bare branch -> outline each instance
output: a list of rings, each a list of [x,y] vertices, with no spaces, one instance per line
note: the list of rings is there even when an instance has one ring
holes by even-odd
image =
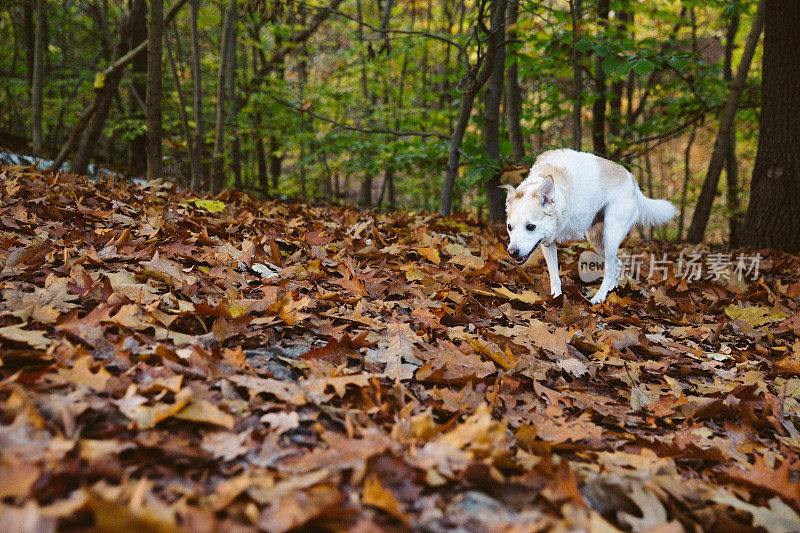
[[[314,118],[333,125],[342,129],[368,134],[382,134],[391,135],[397,137],[409,137],[413,136],[425,138],[428,137],[434,137],[446,140],[450,140],[450,136],[436,132],[401,131],[390,129],[385,129],[381,128],[377,129],[361,128],[348,124],[342,123],[328,117],[323,116],[311,111],[310,106],[301,106],[281,98],[271,93],[267,92],[265,94],[280,104],[300,112],[305,113]]]
[[[317,14],[314,16],[307,27],[286,37],[283,42],[291,44],[299,44],[305,41],[318,30],[322,23],[326,20],[330,13],[336,12],[336,9],[343,0],[333,0],[326,6],[308,6],[318,10]],[[285,46],[277,46],[269,59],[259,70],[258,74],[251,80],[251,84],[257,88],[262,82],[276,66],[282,63],[289,51],[289,47]]]
[[[147,41],[146,39],[135,48],[131,50],[104,70],[103,74],[107,77],[131,63],[138,55],[147,49]],[[187,0],[176,0],[175,4],[165,13],[164,20],[165,26],[170,24]]]
[[[466,47],[450,39],[441,35],[425,31],[417,30],[406,30],[376,27],[353,16],[345,13],[339,10],[327,10],[332,13],[343,18],[350,20],[359,24],[376,33],[388,34],[415,35],[430,38],[447,44],[456,48],[468,63],[468,56]]]

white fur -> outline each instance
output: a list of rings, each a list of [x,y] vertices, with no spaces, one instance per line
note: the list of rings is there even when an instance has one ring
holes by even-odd
[[[505,186],[509,191],[507,202],[507,227],[510,239],[509,252],[522,265],[541,243],[549,274],[551,293],[555,297],[562,293],[558,270],[556,244],[585,237],[600,255],[605,257],[604,281],[590,302],[594,304],[604,301],[609,291],[617,286],[621,263],[617,257],[618,248],[634,224],[647,225],[660,225],[671,219],[675,213],[674,205],[665,200],[656,200],[645,197],[640,190],[633,175],[621,166],[590,153],[562,149],[544,152],[536,160],[527,178],[516,188]],[[599,212],[603,214],[603,221],[593,224]]]

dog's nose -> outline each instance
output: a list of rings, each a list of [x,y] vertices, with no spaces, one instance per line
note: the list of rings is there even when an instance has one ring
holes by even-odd
[[[519,258],[520,254],[518,247],[514,247],[513,246],[508,248],[508,252],[511,257],[515,259]]]

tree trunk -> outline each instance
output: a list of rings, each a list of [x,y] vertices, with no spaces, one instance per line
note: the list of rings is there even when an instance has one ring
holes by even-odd
[[[512,146],[512,162],[516,164],[525,156],[525,149],[521,126],[521,90],[518,77],[518,67],[515,48],[511,46],[507,52],[512,55],[512,60],[507,69],[506,76],[506,99],[509,139]],[[510,28],[517,23],[519,4],[519,0],[509,0],[507,14],[507,23]],[[507,33],[507,41],[514,41],[517,37],[517,33],[510,29]]]
[[[480,89],[488,80],[495,64],[495,58],[502,41],[500,34],[505,22],[505,16],[506,0],[494,0],[493,5],[491,29],[486,54],[483,59],[483,63],[470,88],[462,93],[461,104],[457,121],[451,136],[450,148],[440,203],[440,214],[445,215],[450,215],[452,211],[456,178],[458,174],[461,148],[472,110],[475,98]]]
[[[576,45],[580,37],[580,23],[582,16],[582,0],[569,0],[571,21],[572,23],[572,61],[574,84],[573,88],[574,96],[574,104],[572,118],[573,148],[576,150],[581,150],[582,142],[581,114],[582,110],[582,90],[583,86],[582,77],[582,70],[579,59],[579,52]]]
[[[25,45],[26,72],[28,84],[32,86],[34,71],[35,53],[36,41],[35,39],[36,33],[35,29],[34,14],[38,0],[27,0],[22,5],[23,20],[22,25],[23,38]]]
[[[389,208],[392,212],[396,208],[395,185],[395,170],[394,166],[396,146],[393,146],[391,162],[388,163],[385,169],[383,186],[381,192],[378,206],[381,208],[384,196],[384,190],[388,195],[388,200]],[[397,83],[398,90],[398,94],[395,107],[393,111],[394,115],[394,129],[400,131],[400,112],[404,107],[404,92],[405,82],[409,61],[409,48],[406,48],[401,66],[399,79]],[[416,19],[416,5],[414,0],[411,1],[411,13],[409,30],[414,30]],[[392,89],[389,85],[391,81],[387,75],[387,82],[385,102],[389,103]],[[444,68],[445,72],[449,66],[449,46]],[[441,90],[448,93],[447,82],[443,81]],[[443,100],[439,99],[442,103],[449,102],[449,96]],[[388,11],[386,11],[386,24],[388,28]],[[329,167],[325,163],[326,168],[330,174]]]
[[[163,178],[162,145],[162,111],[161,107],[162,89],[162,47],[164,22],[163,17],[163,0],[150,0],[150,7],[148,31],[146,115],[147,131],[147,180]]]
[[[191,129],[186,111],[187,103],[184,94],[181,81],[168,36],[166,30],[164,33],[166,49],[169,63],[172,71],[179,103],[179,112],[186,142],[190,169],[190,185],[199,179],[199,169],[197,168],[195,159],[192,154],[195,152]]]
[[[764,21],[765,0],[760,0],[750,30],[737,71],[736,76],[731,87],[727,104],[721,116],[719,129],[706,176],[687,235],[687,241],[691,243],[700,243],[703,238],[717,188],[718,182],[725,160],[729,138],[733,131],[735,118],[740,98],[746,82],[752,58],[759,40]]]
[[[394,182],[394,170],[391,168],[387,170],[386,179],[388,183],[388,201],[389,209],[393,211],[396,207],[395,185]]]
[[[195,126],[194,139],[194,149],[191,156],[197,169],[197,176],[193,174],[191,188],[198,191],[206,185],[207,175],[203,161],[205,157],[205,144],[202,99],[202,74],[199,44],[198,22],[199,0],[192,0],[190,5],[191,13],[191,35],[192,65],[191,69],[193,81],[193,110]]]
[[[594,151],[598,155],[605,157],[607,154],[607,149],[605,141],[606,86],[606,78],[602,66],[603,57],[599,54],[595,54],[595,64],[594,81],[597,94],[592,107],[592,135]],[[604,35],[608,25],[609,12],[610,8],[609,4],[609,0],[598,0],[597,5],[597,11],[601,29]]]
[[[451,57],[452,47],[448,46],[445,49],[443,61],[440,66],[440,70],[441,80],[436,89],[439,96],[438,109],[442,110],[447,108],[452,100],[452,94],[450,88],[452,78]],[[441,2],[445,17],[441,17],[442,21],[442,25],[440,30],[441,34],[445,35],[452,32],[455,20],[454,19],[457,9],[455,4],[451,10],[447,0]],[[410,8],[412,16],[410,30],[415,30],[414,24],[415,4],[415,0],[412,0]]]
[[[270,175],[272,190],[275,195],[278,189],[279,179],[281,172],[283,157],[280,152],[280,143],[278,139],[274,134],[270,138],[269,171]]]
[[[735,131],[732,131],[728,139],[728,143],[726,149],[726,159],[725,164],[727,188],[727,206],[729,222],[729,247],[736,248],[740,246],[741,240],[742,213],[740,212],[741,206],[739,198],[738,167],[738,161],[736,153],[736,146]]]
[[[503,91],[503,83],[505,71],[505,45],[500,44],[495,55],[491,75],[486,89],[484,115],[484,147],[488,155],[501,167],[500,156],[499,129],[500,125],[500,108]],[[501,220],[505,217],[505,193],[499,188],[502,171],[499,167],[490,179],[484,184],[490,222]],[[505,24],[498,33],[501,43],[505,41]],[[505,17],[506,8],[501,15]]]
[[[131,63],[131,85],[129,99],[129,108],[132,117],[142,120],[146,120],[140,102],[146,97],[147,54],[139,54]],[[127,49],[130,49],[147,39],[147,6],[145,0],[134,0],[130,6],[132,21],[132,31],[128,40]],[[145,174],[147,161],[147,141],[146,134],[142,133],[131,139],[129,164],[139,174]]]
[[[691,150],[696,137],[697,127],[693,125],[690,135],[684,154],[684,180],[683,180],[679,215],[678,226],[677,241],[681,241],[683,233],[685,220],[685,214],[689,184],[691,177]]]
[[[729,135],[726,150],[726,158],[725,165],[727,189],[727,205],[729,221],[729,247],[734,248],[740,246],[742,217],[740,213],[738,174],[736,151],[736,132],[732,129]],[[726,39],[723,75],[726,82],[730,84],[733,80],[732,63],[732,57],[735,46],[735,39],[740,23],[740,14],[736,2],[732,0],[730,6],[734,11],[726,31]]]
[[[232,16],[230,6],[224,10],[222,34],[222,39],[218,77],[215,135],[214,142],[212,184],[212,192],[216,193],[220,191],[225,182],[223,174],[224,168],[224,138],[226,114],[225,97],[226,76],[230,54],[228,53],[230,28]]]
[[[269,171],[273,194],[277,194],[279,181],[282,170],[283,154],[281,138],[282,132],[272,133],[269,138]],[[286,65],[282,64],[277,67],[279,76],[283,77]]]
[[[645,148],[644,158],[648,197],[653,199],[655,196],[654,191],[653,176],[651,158],[651,152],[646,145]],[[649,238],[652,240],[654,236],[654,229],[653,225],[649,225],[648,232]],[[663,164],[659,167],[663,169]]]
[[[256,134],[256,146],[257,168],[258,179],[263,193],[265,196],[269,194],[269,180],[267,172],[267,167],[264,143],[261,135]],[[257,115],[256,123],[260,123],[260,119]]]
[[[304,100],[305,92],[308,82],[308,48],[304,42],[300,50],[300,55],[297,67],[299,81],[298,86],[298,96],[301,102]],[[306,164],[306,144],[305,142],[300,145],[300,153],[297,166],[299,173],[301,189],[301,196],[303,200],[307,200],[308,189],[307,176],[308,168]],[[308,135],[307,139],[313,139],[312,131],[313,131],[312,117],[304,116],[301,120],[300,130]],[[312,153],[316,151],[313,145],[314,140],[310,140]]]
[[[800,20],[800,3],[795,0],[766,0],[760,128],[758,147],[752,178],[750,201],[744,229],[744,244],[754,248],[775,248],[791,253],[800,253],[800,153],[797,148],[800,144],[800,123],[797,119],[796,106],[800,98],[800,36],[796,26]]]
[[[373,106],[368,105],[371,97],[368,85],[367,68],[367,53],[364,45],[365,41],[362,23],[358,27],[358,36],[360,52],[360,76],[361,90],[364,101],[364,115],[363,120],[369,124],[370,110]],[[361,183],[358,205],[362,207],[370,207],[372,199],[372,189],[373,181],[371,172],[367,169],[364,173]],[[357,0],[356,3],[357,16],[359,21],[363,21],[362,0]]]
[[[611,137],[612,142],[616,141],[621,135],[622,131],[622,98],[624,87],[624,80],[620,79],[616,79],[611,83],[610,90],[608,126],[608,133]],[[629,0],[624,0],[617,11],[615,24],[617,37],[619,40],[626,38],[630,21],[630,14],[627,10],[627,4]]]
[[[128,37],[131,32],[130,12],[120,24],[120,32],[114,62],[102,72],[105,80],[101,87],[95,89],[95,95],[91,103],[81,114],[67,141],[61,149],[55,160],[53,167],[58,168],[65,162],[67,157],[80,139],[81,143],[71,165],[73,171],[78,173],[85,172],[87,163],[100,132],[107,117],[107,110],[104,115],[100,113],[105,101],[110,99],[116,91],[125,67],[138,57],[142,53],[147,50],[147,41],[140,43],[133,49],[129,51],[126,44]],[[164,23],[168,25],[187,0],[176,0],[165,17]],[[97,133],[89,135],[86,129],[89,124]],[[82,166],[75,163],[82,161]],[[84,155],[79,154],[84,151]]]
[[[36,17],[34,47],[33,73],[31,82],[32,136],[33,152],[35,156],[41,156],[43,143],[42,124],[43,96],[43,79],[45,44],[45,8],[46,0],[35,0],[35,13]]]
[[[71,147],[80,139],[77,149],[70,163],[70,167],[73,172],[80,174],[85,173],[91,157],[99,139],[110,110],[111,104],[123,74],[122,68],[110,72],[105,78],[101,86],[95,89],[96,93],[92,104],[85,110],[66,143],[55,160],[54,167],[59,168],[64,161]],[[120,25],[120,33],[114,55],[115,60],[125,56],[133,29],[133,12],[129,11]]]
[[[81,86],[83,80],[77,78],[70,93],[61,103],[55,125],[50,132],[49,139],[49,153],[54,155],[58,153],[59,147],[63,141],[61,139],[64,126],[64,118],[67,110],[71,108]]]
[[[234,179],[234,188],[238,191],[242,191],[241,152],[238,131],[238,111],[236,89],[237,53],[237,23],[238,19],[237,0],[230,0],[228,8],[231,20],[229,25],[228,40],[228,52],[229,56],[227,74],[227,82],[228,100],[230,107],[230,130],[232,135],[231,158],[231,168]]]

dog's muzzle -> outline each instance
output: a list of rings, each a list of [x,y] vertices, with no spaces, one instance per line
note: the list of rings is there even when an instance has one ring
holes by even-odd
[[[509,247],[508,252],[511,258],[519,265],[524,264],[536,250],[542,241],[541,238],[531,249],[527,254],[522,254],[517,247]]]

